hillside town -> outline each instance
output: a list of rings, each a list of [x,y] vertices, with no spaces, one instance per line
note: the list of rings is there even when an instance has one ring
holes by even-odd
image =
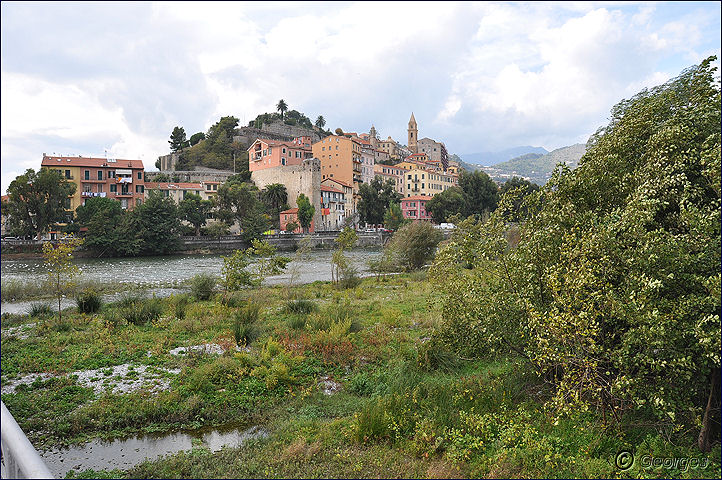
[[[281,233],[339,231],[346,225],[358,229],[381,228],[380,224],[369,225],[359,213],[359,206],[361,185],[370,183],[375,179],[391,184],[399,199],[402,219],[432,221],[431,215],[426,210],[426,203],[438,194],[459,185],[459,163],[450,159],[444,143],[427,137],[419,138],[419,127],[412,112],[407,129],[407,144],[403,145],[389,136],[383,141],[372,124],[368,133],[344,132],[339,128],[334,135],[317,127],[306,128],[277,121],[262,124],[261,128],[249,127],[234,128],[233,144],[247,145],[248,170],[251,181],[259,190],[278,183],[286,187],[287,208],[273,222]],[[181,150],[159,157],[157,165],[161,171],[147,171],[142,160],[43,154],[40,167],[57,171],[77,188],[65,201],[66,221],[71,222],[78,208],[95,196],[118,200],[122,209],[129,211],[140,205],[156,192],[179,203],[193,193],[203,200],[216,200],[220,186],[237,172],[233,170],[223,170],[197,166],[191,170],[178,170]],[[306,229],[299,220],[297,199],[303,194],[313,207],[313,218]],[[44,238],[55,239],[62,232],[57,228],[44,233]],[[243,227],[236,221],[228,228],[231,234],[239,234]],[[7,235],[5,208],[2,220],[2,236]],[[207,224],[212,225],[214,220],[212,211],[208,216]]]

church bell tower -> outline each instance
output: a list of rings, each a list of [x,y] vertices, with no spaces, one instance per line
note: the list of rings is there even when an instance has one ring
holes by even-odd
[[[408,125],[408,147],[412,154],[414,153],[418,153],[417,141],[418,139],[418,132],[417,123],[412,112]]]

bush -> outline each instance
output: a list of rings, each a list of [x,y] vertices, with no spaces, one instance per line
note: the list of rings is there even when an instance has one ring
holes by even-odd
[[[306,322],[306,316],[299,314],[293,314],[288,320],[289,327],[295,330],[300,330],[305,328]]]
[[[196,299],[201,300],[207,300],[211,298],[214,293],[217,283],[217,277],[207,274],[197,274],[191,280],[191,292]]]
[[[289,313],[300,314],[308,314],[318,310],[316,303],[310,300],[302,299],[294,300],[287,302],[285,310]]]
[[[187,308],[189,301],[188,297],[185,295],[181,295],[175,299],[174,307],[175,313],[175,317],[179,320],[183,320],[185,317]]]
[[[392,257],[398,266],[408,271],[417,270],[423,267],[427,262],[433,258],[435,250],[443,235],[428,222],[422,221],[417,221],[404,226],[393,235],[388,247]]]
[[[237,308],[241,307],[245,305],[246,301],[244,294],[237,292],[227,292],[222,295],[220,300],[221,304],[225,306],[233,308]]]
[[[156,298],[145,299],[137,298],[131,301],[128,301],[120,308],[119,313],[120,318],[124,319],[128,324],[141,325],[147,324],[159,318],[163,312],[163,307],[161,301]]]
[[[29,317],[41,318],[45,317],[52,316],[54,312],[52,306],[48,303],[39,302],[31,304],[28,313]]]
[[[102,299],[99,293],[92,289],[88,288],[77,294],[75,298],[78,310],[81,313],[94,313],[99,311],[102,305]]]
[[[260,307],[255,304],[250,303],[238,310],[234,316],[233,329],[233,334],[237,345],[242,345],[246,346],[253,342],[258,337],[259,333],[257,326],[255,325],[259,317]]]

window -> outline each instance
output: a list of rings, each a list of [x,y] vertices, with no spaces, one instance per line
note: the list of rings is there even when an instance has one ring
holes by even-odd
[[[139,171],[137,175],[138,180],[141,180],[142,178],[142,172]]]
[[[283,156],[281,159],[281,164],[285,166],[286,164],[286,160]]]
[[[98,184],[98,190],[97,190],[99,193],[103,192],[103,184]]]
[[[91,192],[91,185],[89,184],[83,184],[83,192]]]
[[[98,180],[103,180],[103,172],[104,171],[100,170],[97,172],[97,176]]]
[[[282,153],[285,154],[286,152],[286,148],[284,147],[282,147]]]
[[[70,179],[72,178],[70,172],[70,170],[65,170],[65,177],[66,179]]]
[[[143,202],[141,198],[136,198],[136,206],[140,206]]]
[[[90,172],[89,170],[85,170],[84,172],[85,178],[84,176],[85,180],[89,180],[90,178]]]
[[[121,200],[121,208],[123,209],[127,209],[128,205],[128,199],[124,199],[126,198],[122,199]]]
[[[108,172],[108,178],[115,178],[115,171],[112,170]]]
[[[110,187],[110,192],[113,193],[117,192],[117,185],[115,184],[111,184]]]

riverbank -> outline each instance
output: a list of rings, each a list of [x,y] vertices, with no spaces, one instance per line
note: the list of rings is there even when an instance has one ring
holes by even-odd
[[[552,393],[521,358],[502,356],[490,361],[465,361],[454,357],[429,340],[442,313],[434,300],[435,290],[422,273],[363,280],[355,289],[339,290],[327,281],[291,286],[286,283],[198,300],[179,296],[133,303],[135,311],[153,311],[158,315],[135,325],[125,302],[107,305],[94,315],[65,312],[62,324],[51,318],[11,317],[12,332],[3,326],[2,385],[16,387],[1,397],[34,444],[46,452],[96,439],[117,440],[153,432],[171,436],[180,431],[241,424],[260,426],[268,435],[252,439],[240,446],[214,451],[200,443],[168,457],[122,468],[80,465],[70,476],[129,478],[318,477],[408,477],[421,478],[476,477],[628,477],[719,477],[719,452],[703,456],[678,438],[673,445],[651,426],[616,428],[590,412],[559,417],[542,406]],[[620,473],[613,458],[623,448],[660,457],[681,456],[708,459],[705,469],[645,470],[639,465]],[[257,321],[247,308],[249,304],[258,305]]]

